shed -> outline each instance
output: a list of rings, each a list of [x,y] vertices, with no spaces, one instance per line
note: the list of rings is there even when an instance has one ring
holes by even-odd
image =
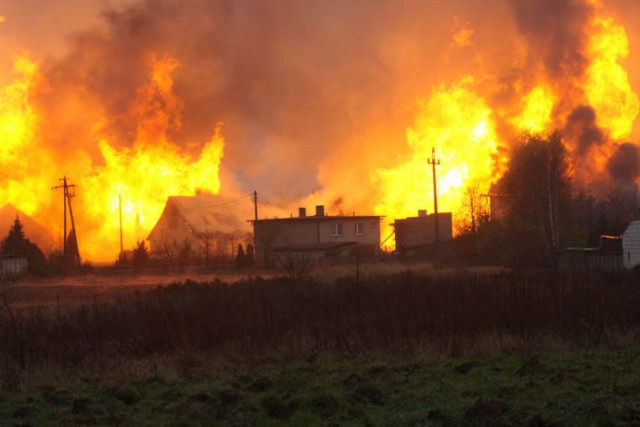
[[[640,220],[632,220],[629,224],[622,236],[622,246],[624,267],[627,269],[631,269],[640,264]]]

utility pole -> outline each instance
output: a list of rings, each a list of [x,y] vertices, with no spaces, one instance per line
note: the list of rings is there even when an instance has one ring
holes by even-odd
[[[432,155],[431,159],[428,159],[428,164],[432,164],[433,186],[434,208],[434,234],[435,244],[439,243],[439,221],[438,214],[437,193],[436,170],[436,166],[440,164],[440,159],[436,159],[435,149],[436,148],[432,147]]]
[[[69,251],[67,239],[67,207],[68,207],[71,224],[71,232],[73,236],[73,249],[75,253],[71,254],[76,257],[75,261],[80,265],[80,260],[77,242],[77,239],[73,214],[71,202],[71,198],[75,197],[75,184],[68,184],[66,176],[61,179],[62,185],[52,187],[53,190],[63,188],[63,230],[64,234],[63,243],[63,253],[65,261],[68,261]]]
[[[254,211],[254,220],[257,221],[258,219],[258,214],[257,191],[254,191],[253,193]]]
[[[119,211],[120,239],[120,253],[119,257],[121,260],[124,254],[123,247],[123,240],[122,219],[122,201],[121,194],[118,195],[119,207]]]

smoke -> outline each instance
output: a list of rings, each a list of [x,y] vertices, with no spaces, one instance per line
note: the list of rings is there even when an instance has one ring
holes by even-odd
[[[592,107],[584,105],[579,105],[571,112],[567,118],[564,130],[564,134],[566,138],[577,143],[576,153],[580,156],[585,156],[593,145],[600,146],[606,141],[603,132],[597,127],[596,120],[596,114]]]
[[[374,11],[370,2],[320,2],[192,1],[186,6],[182,1],[148,0],[119,9],[104,10],[104,27],[75,35],[66,58],[50,62],[45,72],[54,91],[43,101],[57,121],[54,145],[87,149],[95,155],[95,147],[88,147],[95,118],[106,117],[108,128],[119,147],[125,147],[133,141],[136,123],[127,112],[133,101],[136,91],[148,79],[149,67],[147,59],[150,54],[175,58],[180,62],[173,75],[176,94],[184,100],[181,127],[173,127],[172,138],[187,150],[195,142],[207,140],[216,122],[223,121],[226,141],[225,167],[240,171],[254,179],[276,172],[284,177],[305,172],[315,177],[317,164],[356,131],[390,91],[387,67],[376,50],[385,26],[385,14],[379,12],[391,6],[385,2],[378,2]],[[55,114],[63,105],[73,109],[74,99],[83,104],[84,117]]]
[[[633,185],[640,176],[640,150],[635,144],[629,143],[623,143],[618,146],[616,150],[610,158],[607,164],[607,169],[611,177],[616,180],[625,183]]]
[[[529,55],[536,60],[541,60],[545,70],[551,80],[574,81],[580,79],[588,62],[584,55],[585,39],[584,31],[593,12],[593,6],[581,0],[510,0],[519,32],[528,40],[530,48]]]

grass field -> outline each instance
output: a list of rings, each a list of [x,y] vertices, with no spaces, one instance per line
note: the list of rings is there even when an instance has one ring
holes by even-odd
[[[31,386],[19,392],[0,392],[0,417],[5,425],[126,425],[327,426],[524,425],[528,426],[635,425],[640,424],[640,375],[640,347],[635,346],[623,349],[610,350],[519,353],[425,362],[420,360],[389,360],[303,361],[294,363],[217,365],[205,355],[175,358],[171,361],[163,360],[161,373],[152,374],[149,360],[144,363],[150,371],[145,375],[137,365],[128,379],[120,375],[128,370],[123,365],[115,369],[118,375],[50,381]]]
[[[0,317],[0,419],[4,425],[527,425],[640,425],[640,360],[640,288],[635,277],[628,274],[561,273],[545,271],[521,273],[498,270],[378,270],[364,266],[356,272],[350,267],[303,279],[281,277],[207,278],[171,282],[166,276],[157,285],[148,279],[134,278],[132,283],[114,283],[94,277],[74,278],[76,282],[3,284]]]

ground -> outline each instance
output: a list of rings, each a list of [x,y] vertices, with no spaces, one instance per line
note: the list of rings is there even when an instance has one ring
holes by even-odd
[[[640,425],[640,403],[637,398],[640,388],[640,346],[622,349],[573,352],[546,352],[434,361],[372,361],[362,357],[341,361],[308,360],[304,362],[217,366],[205,357],[178,356],[170,363],[164,362],[158,375],[141,375],[140,366],[129,368],[133,371],[127,381],[124,366],[114,378],[91,378],[56,381],[32,386],[20,392],[0,392],[0,417],[8,425],[185,425],[337,426],[512,425],[540,426],[583,425]]]

